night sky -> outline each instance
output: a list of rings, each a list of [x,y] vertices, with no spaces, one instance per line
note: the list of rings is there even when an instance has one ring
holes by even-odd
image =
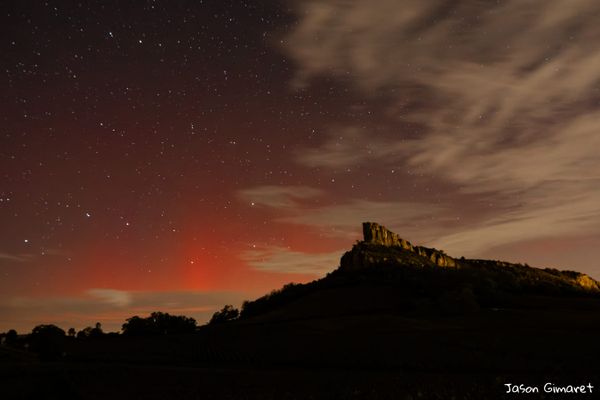
[[[400,1],[396,0],[258,1],[76,1],[3,1],[1,6],[0,243],[0,331],[12,328],[25,332],[41,322],[80,329],[99,320],[107,330],[118,330],[125,318],[158,310],[191,316],[203,322],[226,303],[239,304],[285,284],[312,280],[335,268],[341,254],[360,238],[361,221],[378,221],[414,243],[444,249],[449,255],[501,259],[543,267],[579,270],[600,279],[600,19],[600,3],[594,0],[526,1]]]

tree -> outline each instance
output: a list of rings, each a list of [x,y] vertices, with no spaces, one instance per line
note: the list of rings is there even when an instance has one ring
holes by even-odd
[[[74,337],[76,336],[76,332],[75,328],[71,327],[71,329],[70,327],[67,333],[69,337]]]
[[[91,331],[89,336],[92,337],[100,337],[104,335],[104,333],[102,329],[102,326],[100,322],[96,322],[95,326]]]
[[[7,332],[6,333],[6,344],[10,345],[9,346],[17,341],[17,339],[19,336],[15,330],[13,329],[12,329]]]
[[[35,327],[32,331],[31,336],[34,337],[42,337],[51,336],[64,337],[66,332],[57,326],[52,324],[47,325],[39,325]]]
[[[18,337],[16,330],[12,329],[10,329],[5,335],[5,344],[9,346],[16,344]]]
[[[64,330],[54,325],[50,324],[48,325],[39,325],[34,328],[29,338],[32,350],[39,354],[40,358],[44,360],[54,360],[62,356],[64,351],[65,338],[66,338]]]
[[[224,323],[225,322],[237,319],[239,316],[239,310],[235,308],[231,305],[225,305],[221,310],[214,313],[209,323],[210,324]]]
[[[84,339],[88,337],[89,337],[92,327],[86,327],[78,332],[76,336],[78,340],[79,339]]]
[[[195,319],[183,316],[176,316],[160,312],[152,312],[148,318],[141,318],[138,316],[130,317],[122,327],[123,334],[133,336],[156,335],[165,335],[172,334],[193,333],[196,329],[196,323]]]
[[[148,320],[141,318],[138,316],[134,316],[126,320],[126,323],[122,325],[123,334],[134,336],[140,336],[144,335],[151,334],[151,328]]]
[[[90,326],[87,327],[77,333],[77,338],[80,339],[93,338],[97,338],[103,336],[104,334],[101,328],[101,323],[97,322],[94,328]]]

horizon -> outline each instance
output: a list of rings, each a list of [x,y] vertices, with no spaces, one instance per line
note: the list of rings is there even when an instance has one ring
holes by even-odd
[[[193,299],[199,295],[203,297],[207,296],[214,299],[238,299],[239,293],[201,292],[187,292],[183,291],[177,292],[128,292],[109,289],[92,289],[96,296],[103,298],[114,305],[128,306],[127,310],[139,310],[135,315],[143,318],[156,311],[161,312],[163,310],[154,310],[150,308],[140,309],[135,307],[134,304],[141,301],[145,296],[161,295],[167,298],[177,298],[181,296],[189,296],[189,302],[193,303]],[[74,328],[77,332],[87,327],[91,327],[100,322],[105,333],[114,332],[120,333],[125,322],[134,315],[125,315],[125,310],[113,316],[109,319],[102,317],[103,323],[99,321],[92,323],[93,318],[89,319],[80,326],[75,326],[67,320],[60,321],[54,320],[50,322],[37,323],[29,329],[16,329],[19,335],[29,334],[35,326],[48,324],[58,326],[66,331],[70,328]],[[198,327],[206,325],[215,312],[221,310],[222,306],[212,305],[207,307],[171,308],[171,315],[178,315],[195,318]],[[265,292],[249,298],[244,298],[233,303],[234,308],[241,308],[242,302],[248,300],[253,301],[269,292]],[[324,273],[331,272],[340,267],[339,263]],[[72,302],[77,303],[77,299],[60,299],[64,302]],[[457,259],[464,258],[449,254],[452,258]],[[530,266],[526,263],[518,263],[514,263]],[[355,242],[363,242],[364,238]],[[325,275],[314,278],[321,279]],[[290,284],[299,282],[286,282]],[[385,226],[379,225],[385,230]],[[412,243],[413,245],[418,246],[418,244]],[[14,329],[15,327],[3,330]],[[496,260],[501,262],[506,260]],[[271,288],[275,290],[280,288]]]
[[[1,96],[4,112],[0,146],[0,332],[15,329],[22,334],[43,323],[79,330],[100,321],[106,331],[119,330],[126,318],[158,311],[193,317],[201,325],[226,304],[238,305],[291,282],[309,282],[336,268],[340,258],[361,235],[362,221],[378,222],[414,244],[441,249],[453,257],[492,259],[581,272],[600,280],[600,230],[599,121],[594,117],[599,106],[600,52],[594,44],[600,33],[593,16],[600,12],[600,3],[584,0],[575,8],[566,0],[523,4],[515,0],[492,5],[473,1],[454,4],[383,0],[328,1],[270,0],[262,3],[202,2],[186,6],[165,2],[76,6],[53,0],[40,4],[11,2],[2,15],[5,88]]]

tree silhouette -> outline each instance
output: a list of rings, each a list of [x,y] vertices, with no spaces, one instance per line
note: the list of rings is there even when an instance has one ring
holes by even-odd
[[[75,328],[71,327],[70,329],[69,327],[68,333],[67,333],[69,337],[74,337],[76,336],[76,332]]]
[[[80,339],[93,338],[97,338],[103,336],[104,334],[101,328],[101,323],[97,322],[94,328],[90,326],[87,327],[77,333],[77,338]]]
[[[11,329],[5,334],[5,341],[4,343],[9,346],[16,344],[16,343],[18,339],[18,335],[16,331],[17,330]]]
[[[176,316],[160,312],[153,312],[148,318],[141,318],[137,315],[126,320],[126,323],[122,325],[123,334],[133,336],[156,335],[162,335],[188,333],[193,333],[196,329],[196,323],[195,319],[183,316]]]
[[[32,330],[31,337],[60,336],[65,336],[65,331],[55,325],[51,324],[45,325],[38,325]]]
[[[94,329],[90,327],[86,327],[78,332],[76,336],[78,340],[79,339],[84,339],[90,336],[91,330]]]
[[[18,339],[18,337],[17,332],[13,329],[12,329],[7,332],[3,333],[0,333],[0,345],[6,345],[8,346],[15,345]]]
[[[210,324],[222,323],[236,319],[239,317],[239,310],[235,308],[231,305],[225,305],[221,310],[214,313],[209,323]]]
[[[64,330],[54,325],[51,324],[47,325],[39,325],[35,327],[29,337],[29,342],[30,340],[32,350],[38,354],[42,360],[54,360],[62,356],[64,350],[65,338],[66,338]]]
[[[95,327],[91,330],[90,335],[90,337],[99,337],[103,335],[104,333],[102,329],[102,326],[100,322],[96,322]]]

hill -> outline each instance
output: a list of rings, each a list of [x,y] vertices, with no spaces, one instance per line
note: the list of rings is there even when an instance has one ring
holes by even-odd
[[[244,304],[241,313],[241,320],[253,318],[267,319],[321,316],[373,311],[406,312],[420,313],[427,312],[456,313],[513,306],[517,303],[526,308],[531,296],[600,298],[600,284],[585,274],[573,271],[561,271],[549,268],[542,269],[500,261],[454,258],[440,250],[413,245],[396,234],[375,223],[365,222],[363,226],[364,240],[357,243],[341,257],[340,266],[325,277],[307,284],[291,284],[258,299]],[[315,297],[320,299],[316,305]]]

